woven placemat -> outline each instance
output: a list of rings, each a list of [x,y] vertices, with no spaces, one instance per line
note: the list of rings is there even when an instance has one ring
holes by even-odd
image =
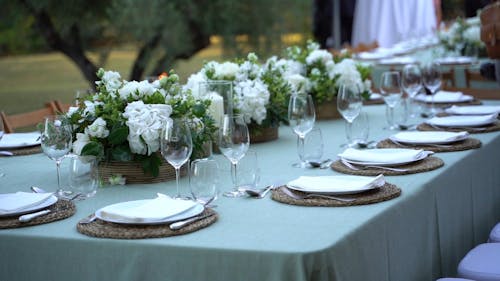
[[[460,151],[472,149],[480,148],[482,144],[480,140],[473,138],[468,138],[461,141],[448,144],[440,145],[423,145],[401,144],[397,144],[393,142],[389,139],[382,140],[377,144],[377,148],[406,148],[419,149],[436,152],[447,152]]]
[[[426,123],[423,123],[417,126],[417,130],[424,131],[445,131],[456,132],[467,131],[467,132],[472,134],[479,133],[487,133],[491,132],[498,131],[500,130],[500,122],[496,122],[487,126],[474,128],[474,127],[470,128],[464,127],[459,128],[447,127],[434,127]]]
[[[453,106],[453,105],[458,106],[480,105],[483,103],[481,101],[477,99],[473,99],[473,100],[466,102],[459,102],[441,103],[434,103],[434,106],[438,108],[447,108]],[[426,103],[418,102],[425,105],[431,105],[431,103]]]
[[[76,212],[76,208],[74,203],[70,201],[64,200],[59,200],[54,204],[46,209],[52,210],[48,214],[37,217],[27,222],[21,222],[17,219],[21,216],[19,215],[12,216],[6,217],[0,217],[0,229],[12,228],[16,228],[36,225],[43,224],[59,220],[64,219],[71,216]]]
[[[193,232],[206,227],[214,223],[218,218],[217,212],[207,207],[202,214],[214,214],[210,216],[187,225],[178,230],[172,230],[169,228],[169,224],[145,225],[120,224],[103,221],[99,219],[87,224],[77,224],[77,231],[88,236],[103,238],[126,239],[134,239],[155,238],[181,235]]]
[[[13,148],[6,150],[14,154],[11,156],[17,156],[35,154],[40,153],[42,152],[40,144],[35,146],[23,147],[17,148]],[[12,157],[9,155],[1,155],[0,153],[0,157]]]
[[[282,190],[283,187],[272,190],[272,199],[278,202],[294,205],[309,206],[338,207],[362,205],[371,204],[389,200],[398,197],[401,193],[401,189],[394,185],[386,182],[386,184],[380,188],[374,189],[366,192],[355,194],[351,194],[343,196],[339,195],[338,197],[353,198],[356,200],[349,202],[338,201],[334,199],[322,198],[318,198],[296,199],[289,196]],[[302,196],[307,195],[307,193],[288,189],[293,193]]]
[[[402,175],[411,174],[430,171],[438,168],[444,165],[444,161],[437,157],[431,156],[419,161],[411,163],[405,165],[397,166],[398,169],[404,169],[407,171],[397,171],[389,170],[378,168],[365,168],[358,170],[354,170],[346,166],[339,160],[332,163],[331,168],[336,171],[346,174],[358,175],[365,176],[376,176],[380,174],[384,174],[386,176]]]

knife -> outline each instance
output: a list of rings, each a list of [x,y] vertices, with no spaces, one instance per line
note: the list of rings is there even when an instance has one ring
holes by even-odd
[[[195,216],[188,219],[179,221],[171,224],[169,227],[172,230],[176,230],[180,229],[186,225],[187,225],[196,221],[198,221],[209,217],[215,215],[215,213],[210,213],[208,214]]]
[[[37,217],[45,215],[51,212],[51,210],[50,209],[47,209],[33,213],[28,214],[20,216],[18,219],[21,222],[28,222]]]

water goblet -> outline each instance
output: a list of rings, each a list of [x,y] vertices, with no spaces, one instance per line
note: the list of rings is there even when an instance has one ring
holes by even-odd
[[[303,144],[299,149],[299,156],[302,162],[309,163],[313,162],[318,163],[322,162],[321,158],[323,157],[324,147],[322,132],[320,128],[314,128],[305,136]]]
[[[311,96],[303,94],[294,94],[290,99],[288,109],[288,119],[291,127],[293,131],[298,137],[297,148],[299,153],[300,148],[304,146],[304,139],[307,133],[308,133],[313,129],[315,121],[315,113],[314,104]],[[298,167],[305,168],[308,164],[302,160]]]
[[[416,111],[415,102],[414,97],[419,93],[422,88],[422,73],[419,66],[416,64],[408,64],[403,68],[402,73],[402,84],[403,88],[406,92],[410,98],[409,102],[410,108],[409,113],[410,111],[410,117],[415,117],[417,112]]]
[[[256,151],[249,149],[245,154],[243,158],[239,161],[238,166],[237,176],[238,180],[238,189],[243,191],[247,189],[257,189],[260,179],[260,170],[258,162],[258,155]]]
[[[245,155],[249,147],[249,141],[250,143],[248,128],[244,120],[242,115],[235,114],[237,115],[224,115],[222,124],[219,129],[219,149],[222,153],[231,163],[233,190],[224,193],[224,196],[231,197],[240,197],[245,195],[245,192],[238,189],[237,167],[238,163]]]
[[[190,188],[191,194],[196,201],[202,204],[207,204],[207,202],[211,202],[217,199],[218,191],[218,173],[219,167],[216,161],[212,159],[198,159],[191,162],[190,169]]]
[[[175,198],[180,199],[186,199],[181,194],[179,184],[180,167],[188,161],[191,155],[193,147],[190,128],[185,119],[180,118],[178,119],[169,119],[163,127],[160,138],[161,154],[168,163],[174,167],[176,175],[176,183],[177,193]]]
[[[441,73],[440,64],[436,62],[432,62],[425,65],[422,70],[422,74],[423,82],[425,86],[431,93],[432,98],[431,107],[431,115],[436,115],[436,110],[434,102],[434,97],[437,92],[441,86]]]
[[[348,139],[348,143],[354,144],[356,146],[365,146],[368,144],[369,132],[369,118],[366,112],[361,111],[357,117],[352,122],[351,126],[345,128],[351,130],[345,134],[351,137]]]
[[[361,91],[357,85],[346,85],[344,84],[340,86],[339,91],[337,97],[337,107],[340,114],[342,115],[346,122],[346,131],[348,143],[349,148],[355,144],[351,142],[351,135],[350,137],[352,123],[354,119],[358,116],[361,110],[362,106],[362,102]]]
[[[401,85],[401,81],[399,72],[393,71],[388,71],[383,73],[382,72],[380,87],[380,93],[383,97],[384,101],[388,107],[387,121],[389,126],[388,129],[393,130],[399,129],[394,122],[394,108],[399,102],[401,98],[402,94]]]
[[[45,155],[56,162],[57,176],[57,195],[64,197],[69,194],[61,188],[60,179],[60,168],[61,162],[65,155],[67,155],[71,149],[72,145],[72,134],[71,125],[67,121],[66,116],[54,116],[45,117],[43,130],[41,134],[41,147]]]

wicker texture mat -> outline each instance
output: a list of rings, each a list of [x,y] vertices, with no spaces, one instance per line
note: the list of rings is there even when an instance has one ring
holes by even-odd
[[[35,145],[37,146],[33,146],[17,148],[8,149],[9,152],[13,153],[13,156],[29,155],[32,154],[42,153],[41,146],[39,145]],[[2,155],[0,153],[0,157],[10,157],[12,156]]]
[[[76,212],[76,208],[74,203],[70,201],[64,200],[58,200],[55,204],[47,208],[52,211],[48,214],[37,217],[27,222],[21,222],[17,219],[21,216],[19,215],[12,216],[6,217],[0,217],[0,229],[11,228],[16,228],[36,225],[43,224],[55,221],[64,219],[71,216]]]
[[[393,142],[389,139],[382,140],[377,144],[377,148],[406,148],[421,149],[429,151],[438,152],[447,152],[460,151],[472,149],[480,148],[482,144],[480,140],[472,138],[467,138],[465,140],[453,143],[442,145],[425,145],[401,144],[397,144]]]
[[[417,126],[417,130],[424,131],[443,131],[456,132],[467,131],[467,132],[472,134],[479,133],[487,133],[491,132],[498,131],[500,130],[500,122],[497,122],[484,127],[469,127],[471,128],[463,127],[458,128],[448,127],[434,127],[426,123],[423,123]]]
[[[380,188],[361,193],[342,196],[343,195],[338,195],[338,197],[350,198],[354,198],[354,201],[348,202],[339,201],[334,199],[320,198],[316,198],[296,199],[289,196],[282,190],[283,186],[272,191],[272,199],[278,202],[294,205],[309,206],[336,207],[340,207],[362,205],[371,204],[389,200],[398,197],[401,193],[401,189],[394,185],[386,182],[386,184]],[[294,190],[289,191],[300,196],[306,195],[307,193]]]
[[[346,174],[358,175],[365,176],[376,176],[380,174],[384,174],[386,176],[402,175],[411,174],[430,171],[439,168],[445,164],[441,159],[437,157],[431,156],[419,161],[404,165],[397,166],[398,169],[404,169],[407,171],[395,171],[377,168],[360,167],[360,170],[354,170],[346,166],[339,160],[332,163],[331,168],[336,171]]]
[[[441,103],[434,103],[434,106],[440,108],[447,108],[453,106],[453,105],[458,106],[462,106],[477,105],[481,105],[482,103],[481,101],[477,99],[473,99],[473,100],[466,102],[459,102]],[[426,103],[418,102],[421,104],[428,105],[430,106],[431,103]]]
[[[187,225],[178,230],[172,230],[169,228],[169,224],[145,225],[123,224],[111,223],[97,219],[91,223],[83,224],[77,223],[77,231],[88,236],[103,238],[124,239],[135,239],[156,238],[173,236],[187,234],[204,228],[214,223],[218,218],[218,214],[213,210],[207,207],[202,214],[214,214],[210,216]]]

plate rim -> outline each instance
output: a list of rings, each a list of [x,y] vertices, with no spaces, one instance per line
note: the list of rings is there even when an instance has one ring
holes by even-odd
[[[472,101],[475,98],[471,95],[464,94],[461,96],[465,98],[463,98],[459,100],[452,100],[438,101],[434,101],[435,104],[457,103],[463,103]],[[432,103],[432,101],[427,101],[426,98],[422,99],[420,98],[416,98],[419,96],[423,96],[427,97],[427,95],[420,94],[415,97],[415,100],[420,101],[418,102]]]
[[[355,190],[337,191],[329,191],[309,190],[305,189],[291,185],[290,186],[287,182],[286,187],[296,191],[318,194],[333,195],[338,194],[336,195],[347,194],[356,194],[360,193],[379,188],[381,188],[373,184],[368,186],[369,187],[365,186],[367,188]],[[347,176],[339,175],[336,177],[343,177],[347,178],[353,176]],[[359,177],[367,177],[365,176],[356,176]]]
[[[394,167],[403,165],[416,162],[422,160],[426,158],[433,153],[423,150],[420,156],[416,159],[414,159],[410,161],[405,161],[393,163],[370,162],[367,162],[352,160],[339,156],[340,159],[347,162],[351,164],[358,165],[367,166],[372,165],[388,167]],[[402,149],[400,148],[383,148],[386,149]]]
[[[497,122],[496,120],[486,120],[477,124],[469,124],[453,125],[441,124],[437,124],[434,122],[429,122],[433,119],[430,119],[425,121],[425,123],[436,126],[449,128],[460,127],[481,127],[486,125],[493,124]],[[460,118],[464,119],[465,118],[470,119],[473,115],[453,115],[449,116],[439,117],[436,118],[444,119],[449,118],[447,119],[456,118]],[[487,116],[489,115],[478,115],[481,116],[482,117]],[[479,116],[477,115],[475,115],[475,116]]]
[[[166,219],[157,220],[153,219],[149,219],[141,221],[134,221],[134,222],[123,220],[104,217],[102,215],[102,209],[112,206],[124,204],[131,204],[135,203],[138,204],[139,202],[152,200],[150,199],[141,199],[139,200],[135,200],[120,202],[113,204],[108,205],[101,208],[94,212],[95,216],[99,219],[108,222],[131,225],[147,225],[168,224],[180,220],[186,219],[197,215],[203,212],[205,208],[201,203],[197,203],[190,208],[178,214],[172,216]]]
[[[395,135],[391,135],[388,139],[407,144],[418,144],[422,145],[429,144],[448,144],[465,140],[465,139],[469,138],[469,134],[463,134],[465,135],[461,136],[457,139],[453,140],[433,141],[424,141],[418,142],[420,141],[414,141],[402,140],[395,137]],[[436,133],[433,131],[418,131],[421,133]],[[454,132],[443,131],[442,132],[448,133],[452,133]]]

